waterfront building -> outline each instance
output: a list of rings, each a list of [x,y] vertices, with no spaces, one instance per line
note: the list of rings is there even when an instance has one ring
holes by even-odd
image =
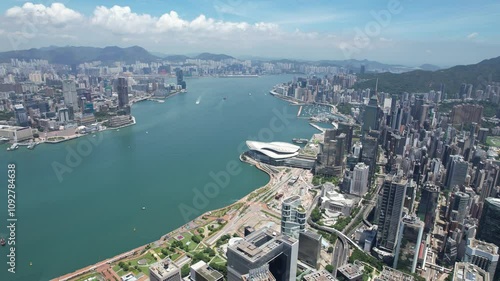
[[[492,281],[496,271],[499,257],[498,250],[499,249],[496,245],[482,241],[473,238],[469,238],[467,242],[467,246],[465,251],[464,262],[467,262],[476,265],[490,274],[490,281]]]
[[[295,238],[299,238],[299,232],[303,232],[305,230],[306,220],[306,211],[301,204],[300,196],[296,195],[285,199],[282,203],[281,231],[284,234],[286,234]]]
[[[25,127],[29,125],[29,122],[27,110],[25,108],[22,104],[18,104],[14,105],[14,111],[16,120],[16,124],[19,126]]]
[[[179,268],[173,264],[170,260],[167,259],[156,263],[149,267],[149,277],[151,281],[182,281],[182,279]]]
[[[370,167],[363,163],[358,163],[354,168],[352,174],[350,185],[350,192],[348,193],[362,197],[363,196],[367,193],[368,189],[369,168]]]
[[[70,107],[74,109],[78,109],[78,98],[77,94],[76,85],[74,81],[70,80],[64,80],[62,83],[62,88],[65,106],[69,108]]]
[[[453,276],[452,280],[457,281],[472,281],[470,280],[479,281],[491,281],[490,274],[479,267],[473,264],[465,262],[457,262],[454,267]]]
[[[426,183],[423,187],[421,191],[421,198],[417,210],[417,215],[420,219],[425,224],[424,229],[424,233],[431,233],[435,223],[436,217],[436,213],[438,206],[439,193],[439,189],[437,186],[430,183]]]
[[[193,281],[222,281],[223,279],[223,275],[219,272],[215,270],[208,265],[203,261],[198,261],[198,262],[190,266],[190,279]]]
[[[33,137],[32,129],[29,127],[10,126],[6,125],[0,125],[0,139],[7,140],[11,142],[18,142],[30,139],[34,138]]]
[[[297,263],[299,243],[298,240],[287,235],[277,233],[268,228],[263,228],[249,235],[243,239],[232,245],[228,246],[227,255],[227,268],[228,272],[227,277],[227,281],[240,281],[245,274],[249,274],[250,270],[259,268],[267,264],[269,265],[269,270],[277,281],[295,281],[296,277]]]
[[[130,115],[120,115],[118,116],[114,116],[109,119],[108,127],[118,127],[133,123],[133,120]]]
[[[418,217],[409,216],[405,216],[401,221],[399,229],[398,240],[395,253],[395,257],[393,267],[402,270],[406,270],[412,273],[415,273],[422,241],[424,227],[424,223],[418,219]]]
[[[314,268],[318,268],[320,264],[320,258],[322,242],[322,236],[314,232],[310,231],[299,232],[299,246],[298,259],[301,261]]]
[[[249,150],[245,155],[257,161],[276,166],[285,166],[310,169],[314,166],[315,158],[299,155],[300,146],[283,142],[270,142],[246,141],[246,144]]]
[[[118,103],[118,107],[119,109],[124,111],[126,115],[130,114],[129,95],[129,89],[127,79],[123,77],[119,77],[117,81],[117,85]]]
[[[388,252],[393,253],[397,243],[397,236],[399,232],[400,222],[403,212],[404,202],[406,191],[407,179],[403,178],[401,174],[393,174],[391,175],[387,175],[384,181],[377,208],[378,220],[378,229],[377,240],[378,247]]]

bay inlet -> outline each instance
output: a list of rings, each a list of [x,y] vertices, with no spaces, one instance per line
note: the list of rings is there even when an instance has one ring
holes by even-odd
[[[146,101],[132,105],[132,113],[136,119],[136,125],[120,129],[101,132],[91,141],[89,136],[54,145],[44,144],[33,150],[22,148],[12,152],[6,152],[7,144],[0,147],[0,178],[6,196],[7,164],[15,162],[17,169],[17,198],[16,274],[9,274],[6,269],[0,271],[0,280],[48,280],[146,244],[175,229],[204,212],[228,205],[269,182],[268,175],[253,167],[239,161],[239,156],[245,149],[245,140],[276,141],[291,142],[293,138],[308,138],[317,131],[304,119],[296,118],[298,108],[267,94],[275,84],[292,80],[290,75],[264,76],[254,79],[237,78],[233,79],[203,78],[188,80],[188,93],[178,94],[161,103]],[[218,184],[216,174],[226,172],[230,175],[222,190],[214,196],[206,190],[213,183]],[[0,220],[6,222],[7,200],[0,200]],[[53,168],[55,162],[69,167],[59,178]],[[0,253],[0,264],[7,265],[6,250]],[[1,228],[0,236],[6,236],[8,229]],[[203,101],[195,104],[200,95]]]

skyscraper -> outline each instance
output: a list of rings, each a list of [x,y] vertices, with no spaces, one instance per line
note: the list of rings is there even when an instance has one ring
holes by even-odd
[[[490,281],[494,280],[495,271],[496,271],[499,258],[498,250],[498,246],[491,243],[489,243],[472,238],[469,238],[467,242],[467,246],[465,251],[464,262],[467,262],[476,265],[490,274]]]
[[[322,242],[322,236],[314,232],[311,231],[299,232],[299,246],[298,259],[314,268],[317,268],[321,260],[320,258]]]
[[[468,168],[468,162],[465,161],[462,156],[458,155],[451,155],[447,168],[445,183],[445,187],[449,189],[454,187],[459,186],[464,184],[466,179]]]
[[[417,216],[425,223],[424,229],[425,233],[430,233],[433,229],[436,217],[436,212],[438,207],[439,191],[438,187],[430,183],[426,183],[423,187],[421,191],[421,197],[417,211]]]
[[[27,126],[29,125],[29,121],[27,112],[23,105],[21,104],[17,104],[15,105],[14,106],[14,111],[17,125],[22,126]]]
[[[500,246],[500,199],[491,197],[485,199],[481,217],[479,223],[477,235],[477,239],[485,241]]]
[[[453,199],[451,207],[450,218],[451,221],[455,221],[459,223],[459,224],[463,223],[464,220],[468,213],[469,207],[468,209],[470,198],[469,194],[461,192],[457,192],[453,194]]]
[[[363,121],[362,130],[363,134],[367,133],[370,130],[379,130],[380,114],[381,111],[378,105],[378,100],[375,92],[375,94],[370,98],[368,105],[365,106],[363,116]]]
[[[378,243],[378,247],[391,253],[394,251],[397,241],[396,241],[402,215],[406,191],[407,179],[405,179],[400,175],[387,175],[384,181],[377,208],[378,222],[378,232],[377,237]]]
[[[399,230],[398,239],[393,267],[397,269],[406,270],[410,271],[411,273],[415,273],[416,268],[421,244],[423,235],[424,223],[419,220],[418,217],[406,216],[401,220]]]
[[[269,270],[277,281],[295,281],[296,277],[298,250],[298,240],[289,236],[281,234],[277,234],[268,228],[264,228],[254,232],[235,244],[228,247],[227,254],[227,281],[240,281],[242,277],[250,272],[250,270],[259,268],[267,264],[269,265]]]
[[[287,198],[283,201],[282,206],[281,231],[284,234],[286,234],[295,238],[299,238],[299,232],[303,232],[305,230],[306,218],[306,212],[304,208],[301,204],[300,196],[294,196]]]
[[[186,89],[186,83],[183,79],[183,70],[178,68],[176,70],[176,75],[177,85],[181,86],[183,88],[181,89]]]
[[[369,166],[363,163],[358,163],[354,168],[352,174],[351,182],[350,187],[350,194],[353,194],[361,197],[365,195],[365,194],[368,190],[369,167]]]
[[[75,82],[71,80],[65,80],[62,82],[62,86],[64,101],[65,105],[69,108],[70,107],[77,110],[78,108],[78,99]]]
[[[120,77],[119,79],[118,77],[117,87],[118,99],[119,105],[118,103],[119,108],[123,108],[124,106],[128,105],[129,100],[128,99],[128,83],[126,79],[127,78]]]

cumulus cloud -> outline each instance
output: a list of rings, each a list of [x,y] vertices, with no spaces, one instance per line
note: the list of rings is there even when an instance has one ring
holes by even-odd
[[[133,13],[129,7],[123,7],[114,5],[111,9],[103,6],[98,6],[94,11],[93,16],[90,20],[92,24],[103,27],[115,33],[122,34],[130,33],[137,34],[148,32],[153,28],[156,21],[153,17],[147,14],[142,14]]]
[[[217,20],[207,17],[202,14],[192,20],[182,19],[176,11],[171,11],[162,15],[158,18],[147,14],[140,14],[134,13],[129,7],[113,6],[111,9],[103,6],[98,6],[94,11],[93,15],[90,20],[93,25],[100,26],[118,34],[130,34],[159,33],[175,31],[200,31],[218,33],[225,33],[237,31],[248,31],[267,32],[277,30],[278,26],[272,23],[259,22],[254,24],[250,24],[246,22],[233,22]]]
[[[467,39],[475,39],[479,34],[476,32],[474,32],[472,33],[468,35],[467,34]]]
[[[46,6],[42,4],[34,4],[30,2],[26,2],[22,7],[16,6],[7,10],[5,15],[19,23],[26,22],[37,25],[51,25],[55,27],[62,27],[67,25],[67,24],[79,22],[84,19],[83,15],[73,10],[66,7],[61,3],[54,3],[50,6]]]

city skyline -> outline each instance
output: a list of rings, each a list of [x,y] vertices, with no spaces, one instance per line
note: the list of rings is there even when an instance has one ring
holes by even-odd
[[[493,1],[482,3],[469,3],[461,0],[459,5],[450,6],[436,2],[431,10],[425,4],[408,1],[389,1],[381,3],[329,3],[325,1],[318,1],[312,4],[301,1],[288,5],[283,5],[283,1],[197,1],[195,6],[189,1],[170,1],[166,4],[159,1],[124,1],[99,4],[95,1],[78,2],[72,1],[56,1],[24,2],[11,0],[0,3],[0,19],[5,23],[0,30],[0,38],[5,41],[0,51],[17,50],[50,46],[93,46],[100,47],[114,45],[122,47],[136,45],[144,46],[148,51],[169,54],[189,54],[205,52],[224,53],[236,56],[321,60],[366,59],[388,63],[415,66],[428,63],[444,67],[459,64],[468,64],[498,56],[500,37],[494,27],[498,20],[500,4]]]

